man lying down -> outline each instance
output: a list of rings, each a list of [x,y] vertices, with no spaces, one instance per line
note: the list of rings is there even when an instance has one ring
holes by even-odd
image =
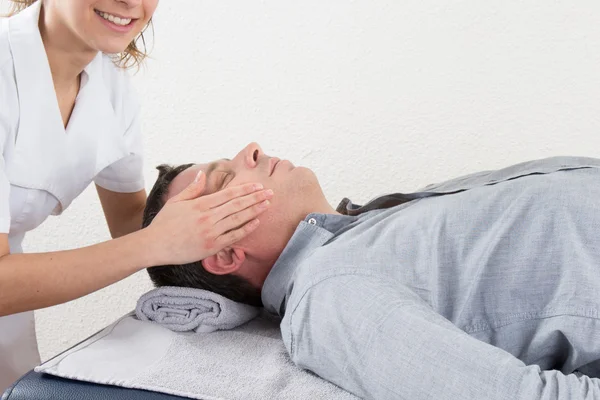
[[[257,230],[242,241],[209,258],[175,268],[155,267],[147,270],[156,285],[196,287],[213,291],[239,302],[264,305],[267,310],[282,317],[281,330],[285,345],[293,362],[365,399],[600,399],[600,159],[560,157],[528,162],[495,171],[481,172],[427,187],[421,192],[380,196],[361,208],[345,198],[336,210],[327,203],[314,172],[265,154],[257,144],[250,144],[233,159],[173,167],[161,166],[159,177],[148,199],[144,223],[146,227],[165,202],[188,185],[201,168],[207,175],[207,194],[246,182],[261,182],[276,193]]]

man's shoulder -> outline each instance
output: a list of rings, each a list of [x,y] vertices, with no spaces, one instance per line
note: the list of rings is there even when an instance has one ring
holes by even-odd
[[[359,263],[355,265],[349,264],[344,260],[338,263],[334,261],[336,259],[333,253],[338,251],[324,246],[303,261],[298,267],[294,278],[294,282],[290,300],[295,299],[298,301],[308,293],[323,292],[328,292],[335,288],[348,287],[361,281],[367,281],[380,280],[381,278],[376,270],[371,269]]]

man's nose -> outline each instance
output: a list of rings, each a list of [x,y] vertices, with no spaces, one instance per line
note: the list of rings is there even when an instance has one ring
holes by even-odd
[[[254,168],[258,165],[258,161],[264,154],[262,149],[258,143],[253,142],[246,146],[243,152],[244,156],[244,161],[246,165],[250,168]]]

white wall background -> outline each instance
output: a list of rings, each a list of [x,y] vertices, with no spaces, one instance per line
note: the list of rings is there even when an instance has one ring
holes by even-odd
[[[163,162],[182,163],[232,156],[249,141],[258,141],[266,152],[315,169],[329,199],[335,205],[344,195],[360,202],[385,192],[411,190],[423,185],[473,171],[496,168],[530,159],[556,155],[600,156],[600,4],[597,0],[569,1],[503,0],[400,1],[396,0],[215,1],[181,0],[160,2],[155,19],[155,44],[152,61],[134,78],[144,104],[148,190],[155,179],[153,166]],[[133,308],[139,295],[152,287],[143,271],[125,281],[71,303],[36,312],[42,358],[47,358],[88,336]],[[89,188],[60,218],[52,218],[25,240],[27,252],[73,248],[109,238],[93,188]]]

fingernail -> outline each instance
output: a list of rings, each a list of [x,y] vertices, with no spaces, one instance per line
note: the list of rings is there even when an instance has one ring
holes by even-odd
[[[266,208],[269,204],[270,202],[267,200],[266,200],[261,203],[260,204],[260,208]]]
[[[263,189],[263,185],[261,184],[255,184],[254,186],[254,190],[261,190]]]
[[[204,171],[199,171],[194,180],[194,183],[197,183],[199,180],[203,172]]]
[[[273,190],[270,189],[266,191],[266,195],[271,196],[274,194]]]

